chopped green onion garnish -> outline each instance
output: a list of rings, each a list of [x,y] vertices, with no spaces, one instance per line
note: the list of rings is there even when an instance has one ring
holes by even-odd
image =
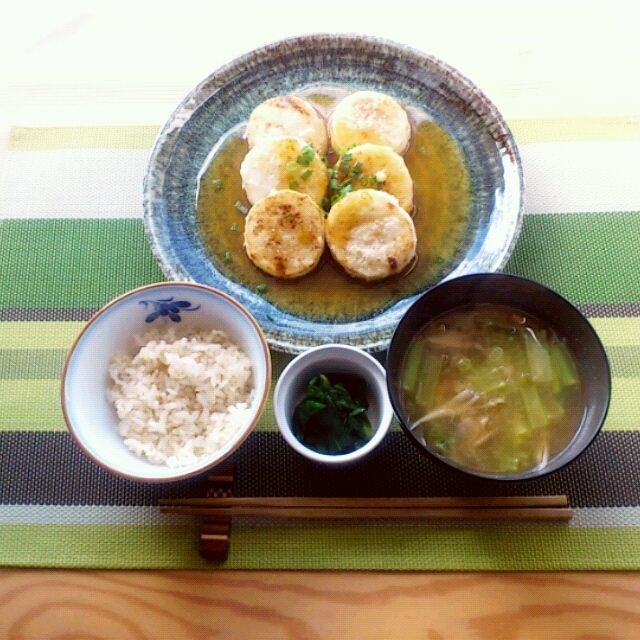
[[[218,179],[214,179],[212,182],[213,187],[215,191],[219,191],[221,190],[223,185],[222,180]]]
[[[225,262],[231,262],[232,259],[231,254],[231,253],[227,251],[225,254],[224,258]]]
[[[287,163],[286,167],[288,172],[293,173],[297,171],[299,167],[299,163],[295,161],[290,161],[292,162]]]
[[[348,153],[344,153],[343,155],[342,153],[341,159],[348,162],[349,161],[353,158],[352,154]]]
[[[234,205],[237,210],[245,216],[248,212],[249,210],[240,200],[236,201]]]
[[[342,186],[338,193],[333,196],[330,203],[334,204],[340,200],[350,192],[351,192],[353,188],[351,183],[349,182]]]
[[[353,167],[353,170],[352,170],[354,174],[361,174],[362,172],[362,162],[358,161],[357,161]]]
[[[292,180],[289,184],[289,188],[292,190],[294,190],[298,188],[299,184],[296,180]]]
[[[259,293],[263,293],[266,291],[267,287],[265,284],[260,284],[256,286],[256,291]]]
[[[305,145],[301,151],[301,155],[299,155],[296,161],[299,165],[306,166],[310,164],[313,159],[315,155],[315,150],[309,145]]]
[[[231,225],[230,230],[234,232],[237,231],[237,223],[236,225],[235,223]]]
[[[312,174],[312,170],[307,168],[300,174],[300,178],[303,180],[307,180],[310,176]]]

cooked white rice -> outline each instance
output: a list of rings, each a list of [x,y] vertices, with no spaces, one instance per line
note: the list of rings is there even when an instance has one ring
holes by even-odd
[[[224,332],[215,330],[209,332],[195,331],[178,336],[172,326],[166,331],[151,330],[136,340],[141,348],[134,356],[118,354],[112,358],[109,369],[111,384],[107,396],[114,405],[120,422],[118,428],[126,446],[137,455],[157,464],[180,467],[195,463],[226,445],[246,422],[253,396],[251,362],[244,352],[229,340]]]

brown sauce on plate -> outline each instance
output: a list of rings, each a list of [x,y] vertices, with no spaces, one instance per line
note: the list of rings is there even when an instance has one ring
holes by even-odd
[[[199,179],[196,208],[196,222],[214,265],[224,276],[258,293],[280,310],[311,320],[345,322],[362,320],[372,317],[402,299],[418,293],[435,284],[453,268],[466,247],[471,231],[471,188],[468,168],[460,149],[448,132],[423,112],[413,107],[407,109],[412,126],[412,139],[404,158],[414,182],[414,209],[412,213],[418,240],[416,261],[402,273],[380,281],[368,283],[350,276],[334,261],[327,248],[317,269],[301,278],[285,280],[270,276],[258,269],[247,256],[243,247],[244,212],[251,206],[243,193],[239,169],[248,148],[243,136],[244,128],[240,127],[228,133],[211,153]],[[323,115],[328,116],[334,104],[346,91],[332,87],[315,87],[300,94],[314,104]]]

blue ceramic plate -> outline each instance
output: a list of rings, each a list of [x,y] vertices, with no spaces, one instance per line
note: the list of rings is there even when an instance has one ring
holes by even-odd
[[[522,225],[523,187],[521,163],[513,137],[499,112],[475,85],[442,61],[404,45],[366,36],[317,34],[277,42],[244,55],[213,73],[190,92],[163,126],[154,145],[144,183],[145,231],[156,259],[168,279],[199,282],[220,289],[237,299],[255,316],[272,348],[292,353],[325,343],[343,343],[374,351],[386,349],[400,319],[423,290],[441,281],[465,274],[500,270],[509,258]],[[245,123],[254,107],[269,97],[293,93],[311,94],[315,88],[328,86],[344,91],[368,89],[389,93],[410,110],[418,110],[444,130],[458,148],[467,168],[471,195],[468,206],[469,228],[456,254],[422,290],[399,295],[360,317],[341,313],[301,314],[271,300],[262,290],[229,276],[212,257],[211,241],[205,242],[197,217],[196,196],[199,176],[219,140]]]

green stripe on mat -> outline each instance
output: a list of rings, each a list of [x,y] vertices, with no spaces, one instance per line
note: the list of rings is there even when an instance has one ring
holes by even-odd
[[[640,345],[636,345],[623,347],[611,347],[606,349],[609,357],[613,377],[633,378],[640,375]],[[640,337],[640,333],[635,334]]]
[[[67,352],[67,350],[61,349],[1,349],[0,354],[0,380],[55,379],[59,379]]]
[[[163,280],[163,276],[154,259],[146,239],[142,219],[68,219],[38,220],[19,219],[0,221],[0,246],[10,247],[10,251],[3,251],[0,256],[0,275],[4,283],[11,282],[11,286],[3,286],[0,292],[0,308],[74,307],[79,308],[98,307],[127,291],[142,285]]]
[[[635,303],[640,301],[640,280],[637,276],[637,252],[640,245],[640,212],[618,212],[614,213],[542,214],[525,216],[522,231],[511,258],[506,267],[506,271],[535,279],[556,290],[576,304],[597,303]]]
[[[67,525],[0,525],[0,536],[3,542],[0,546],[0,566],[102,568],[122,569],[127,568],[185,568],[204,566],[197,554],[197,530],[189,526]]]
[[[151,149],[155,139],[160,130],[161,125],[123,126],[29,127],[13,127],[10,133],[9,150],[24,151],[88,148],[95,149]],[[517,119],[507,122],[518,144],[525,144],[550,142],[597,141],[627,141],[640,140],[640,118],[636,116],[571,116],[567,117]]]
[[[68,349],[86,323],[79,321],[8,321],[0,323],[0,346],[16,349]]]
[[[502,527],[489,525],[467,526],[380,526],[354,525],[249,526],[233,525],[229,559],[224,564],[206,563],[197,554],[197,527],[101,525],[0,525],[0,564],[25,567],[187,569],[209,567],[234,569],[430,570],[500,571],[569,570],[636,570],[640,568],[640,531],[633,527],[581,528],[539,525]]]
[[[67,352],[66,349],[0,349],[0,380],[25,380],[48,379],[59,379]],[[605,343],[611,366],[613,377],[630,378],[640,377],[640,345],[621,347],[608,347]]]
[[[131,288],[164,279],[147,244],[142,219],[79,219],[31,220],[0,220],[0,246],[12,248],[0,254],[0,275],[4,283],[11,282],[0,290],[0,308],[74,307],[79,308],[97,307]],[[608,214],[590,213],[525,216],[522,233],[506,270],[534,278],[554,288],[575,303],[636,303],[640,301],[640,278],[636,277],[637,269],[637,248],[640,244],[640,215],[635,211]]]
[[[2,398],[2,411],[0,411],[0,432],[17,431],[65,431],[66,427],[60,407],[59,390],[60,384],[58,380],[12,380],[0,380],[0,398]],[[612,378],[612,397],[610,409],[603,430],[610,431],[640,431],[640,423],[638,419],[638,399],[640,395],[640,378]],[[272,394],[270,394],[265,410],[256,427],[257,432],[275,432],[277,428],[272,412]]]
[[[640,420],[638,402],[640,395],[640,378],[612,378],[612,384],[611,401],[609,411],[602,430],[611,431],[636,431],[640,430]]]
[[[55,379],[43,380],[0,380],[0,394],[2,409],[0,413],[0,431],[65,431],[66,427],[61,410],[60,401],[60,381]]]
[[[523,527],[486,526],[450,527],[417,526],[413,527],[316,527],[306,526],[289,529],[274,527],[234,528],[228,568],[258,568],[408,570],[469,570],[476,571],[537,570],[619,570],[640,568],[640,531],[632,527],[589,529],[535,526]],[[275,547],[280,557],[270,558]]]
[[[44,350],[38,349],[0,350],[0,388],[3,410],[0,414],[0,431],[60,431],[66,428],[60,413],[58,394],[60,373],[67,352],[63,350]],[[640,393],[640,346],[608,348],[613,374],[611,407],[603,430],[630,431],[640,430],[637,412]],[[272,394],[270,394],[265,410],[255,430],[265,432],[278,430],[272,415]],[[273,352],[273,362],[274,382],[291,356]]]
[[[590,322],[598,334],[603,343],[608,346],[630,346],[637,345],[640,340],[640,317],[623,317],[621,318],[591,318]]]
[[[66,351],[50,351],[48,357],[39,357],[42,352],[38,350],[24,350],[17,352],[0,350],[0,392],[2,399],[2,411],[0,415],[0,431],[62,431],[66,429],[60,410],[59,399],[59,376]],[[640,431],[640,422],[638,418],[638,399],[640,395],[640,368],[635,360],[626,360],[621,363],[612,357],[612,398],[609,413],[603,429],[609,431]],[[263,414],[255,429],[260,432],[274,432],[278,429],[273,417],[272,393],[270,394]],[[34,355],[38,358],[24,361],[10,357],[15,353]],[[274,364],[274,385],[281,367]],[[639,349],[635,347],[633,351],[637,356]],[[622,377],[614,377],[617,371]],[[277,360],[278,354],[273,355]]]
[[[86,323],[81,321],[6,321],[0,323],[0,349],[8,347],[19,350],[36,349],[68,349]],[[601,318],[590,318],[591,324],[597,332],[607,349],[620,349],[624,355],[619,356],[626,360],[635,356],[640,338],[640,317],[621,317]],[[278,352],[273,352],[274,366],[284,367],[292,356]]]
[[[38,431],[42,432],[63,431],[67,429],[62,413],[60,401],[60,381],[56,379],[46,379],[24,380],[9,379],[0,381],[0,394],[2,410],[0,412],[0,432],[19,431]],[[269,431],[273,432],[277,431],[272,408],[272,396],[270,395],[264,412],[256,426],[256,431],[265,432]]]

